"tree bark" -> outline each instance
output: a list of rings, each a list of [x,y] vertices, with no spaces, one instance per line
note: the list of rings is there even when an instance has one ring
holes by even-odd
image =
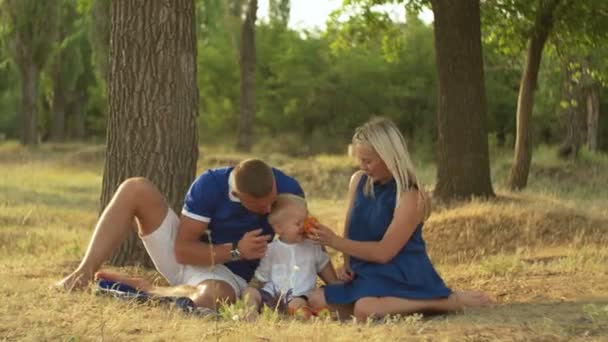
[[[581,67],[574,67],[570,65],[571,59],[567,59],[568,63],[564,66],[565,70],[565,77],[562,92],[562,101],[566,102],[567,106],[562,109],[566,131],[566,136],[564,142],[560,147],[558,153],[560,157],[573,160],[577,158],[579,150],[583,143],[583,139],[585,130],[585,123],[583,101],[583,86],[580,80],[575,79],[575,73],[582,73]]]
[[[244,21],[242,25],[241,37],[240,60],[240,73],[241,77],[240,88],[240,113],[238,129],[237,148],[243,151],[250,151],[252,146],[253,132],[253,125],[255,114],[255,71],[256,59],[255,36],[255,27],[257,12],[257,0],[250,0]]]
[[[434,192],[436,198],[446,201],[476,196],[485,197],[494,196],[490,176],[486,113],[487,109],[485,90],[481,41],[479,0],[431,0],[434,18],[435,43],[438,80],[438,159],[437,182]]]
[[[600,106],[600,101],[599,88],[598,84],[594,84],[586,89],[586,97],[587,119],[587,137],[586,142],[587,146],[590,151],[598,151],[598,134],[599,128]]]
[[[21,142],[23,145],[30,146],[37,145],[39,141],[38,136],[38,131],[37,127],[38,123],[38,110],[37,105],[39,90],[39,70],[35,63],[30,63],[20,66],[22,89],[22,127]]]
[[[60,56],[55,67],[53,79],[53,97],[51,111],[52,115],[51,124],[50,140],[54,142],[63,142],[65,139],[66,115],[66,102],[64,84],[62,81],[61,68],[61,58]]]
[[[540,4],[530,38],[528,42],[527,53],[525,65],[521,78],[518,98],[516,118],[516,139],[515,146],[514,161],[510,171],[508,182],[508,187],[512,190],[517,190],[526,188],[532,155],[531,129],[530,121],[534,104],[534,95],[537,85],[538,74],[542,57],[542,52],[546,41],[553,26],[553,18],[555,10],[560,0],[540,0]]]
[[[198,106],[198,92],[196,80],[196,49],[194,0],[177,0],[169,1],[141,0],[122,1],[114,0],[111,5],[111,29],[108,94],[109,108],[108,118],[106,158],[101,198],[101,208],[106,206],[120,183],[129,177],[142,176],[151,180],[165,196],[170,206],[179,214],[182,205],[183,197],[195,175],[198,154],[196,121]],[[142,265],[151,265],[134,230],[129,238],[111,258],[110,262],[115,265],[137,264]]]
[[[85,110],[86,104],[82,99],[77,98],[73,103],[71,107],[72,111],[71,116],[72,114],[71,127],[70,138],[78,141],[82,141],[86,140],[86,136],[87,132],[86,127],[86,114]]]

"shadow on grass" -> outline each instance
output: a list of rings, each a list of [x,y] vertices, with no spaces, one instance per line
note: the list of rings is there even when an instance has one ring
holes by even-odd
[[[608,336],[608,297],[575,301],[524,303],[516,303],[502,304],[493,309],[474,310],[461,314],[438,316],[433,316],[426,319],[430,322],[447,320],[455,324],[461,323],[465,324],[472,322],[476,324],[493,327],[502,325],[518,327],[524,335],[527,331],[532,335],[542,330],[550,330],[556,332],[563,336]]]

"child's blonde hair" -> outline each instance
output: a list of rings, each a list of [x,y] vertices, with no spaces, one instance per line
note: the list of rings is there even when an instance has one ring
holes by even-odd
[[[400,204],[400,196],[403,192],[412,188],[416,187],[424,202],[424,216],[423,220],[426,220],[430,214],[430,200],[417,179],[414,167],[407,149],[406,141],[397,126],[389,119],[382,117],[375,117],[356,129],[352,139],[353,145],[359,144],[367,146],[373,149],[380,157],[386,165],[395,180],[397,188],[397,195],[395,208]],[[368,196],[373,196],[373,180],[368,178],[364,187],[364,194]]]
[[[307,204],[304,198],[298,195],[285,193],[286,194],[279,194],[274,202],[271,207],[271,210],[268,216],[268,222],[272,225],[276,223],[281,213],[287,208],[293,205],[299,205],[303,207],[308,212]]]

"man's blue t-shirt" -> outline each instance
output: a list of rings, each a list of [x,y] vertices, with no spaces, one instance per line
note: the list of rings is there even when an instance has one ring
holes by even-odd
[[[207,170],[197,178],[191,186],[185,198],[182,214],[188,217],[199,221],[208,223],[208,234],[202,236],[200,240],[217,245],[239,241],[245,233],[256,229],[263,228],[262,234],[275,235],[267,220],[267,215],[260,215],[251,212],[241,205],[240,200],[232,195],[229,183],[229,178],[234,166]],[[303,190],[295,179],[286,175],[282,172],[273,168],[277,190],[277,194],[288,193],[304,196]],[[233,272],[249,282],[260,260],[239,260],[223,264]]]

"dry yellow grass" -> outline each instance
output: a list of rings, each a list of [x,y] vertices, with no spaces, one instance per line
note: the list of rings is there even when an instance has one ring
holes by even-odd
[[[155,340],[280,341],[284,340],[349,341],[435,340],[442,341],[539,341],[608,340],[608,251],[606,245],[608,215],[606,203],[605,174],[586,171],[595,165],[606,166],[605,160],[585,160],[581,170],[568,163],[569,173],[584,172],[586,184],[577,184],[574,177],[540,171],[545,167],[555,168],[561,165],[542,160],[535,167],[530,190],[515,194],[500,189],[498,199],[490,201],[472,201],[437,209],[424,229],[431,255],[448,284],[457,289],[469,288],[485,291],[497,298],[499,305],[496,309],[433,317],[414,316],[364,324],[341,323],[319,320],[304,322],[266,317],[255,323],[222,320],[216,321],[187,317],[168,306],[135,304],[93,295],[92,290],[70,294],[49,290],[49,286],[74,267],[84,250],[97,214],[103,155],[99,147],[73,145],[45,146],[37,150],[25,150],[13,144],[0,145],[0,334],[0,340],[100,340],[111,341],[134,340]],[[343,156],[318,156],[295,160],[279,154],[264,157],[299,178],[308,194],[312,211],[325,222],[341,230],[346,204],[343,199],[352,164]],[[199,169],[235,161],[245,156],[229,151],[204,151]],[[131,268],[126,271],[153,277],[155,272]],[[559,177],[563,182],[555,183],[553,177]]]

